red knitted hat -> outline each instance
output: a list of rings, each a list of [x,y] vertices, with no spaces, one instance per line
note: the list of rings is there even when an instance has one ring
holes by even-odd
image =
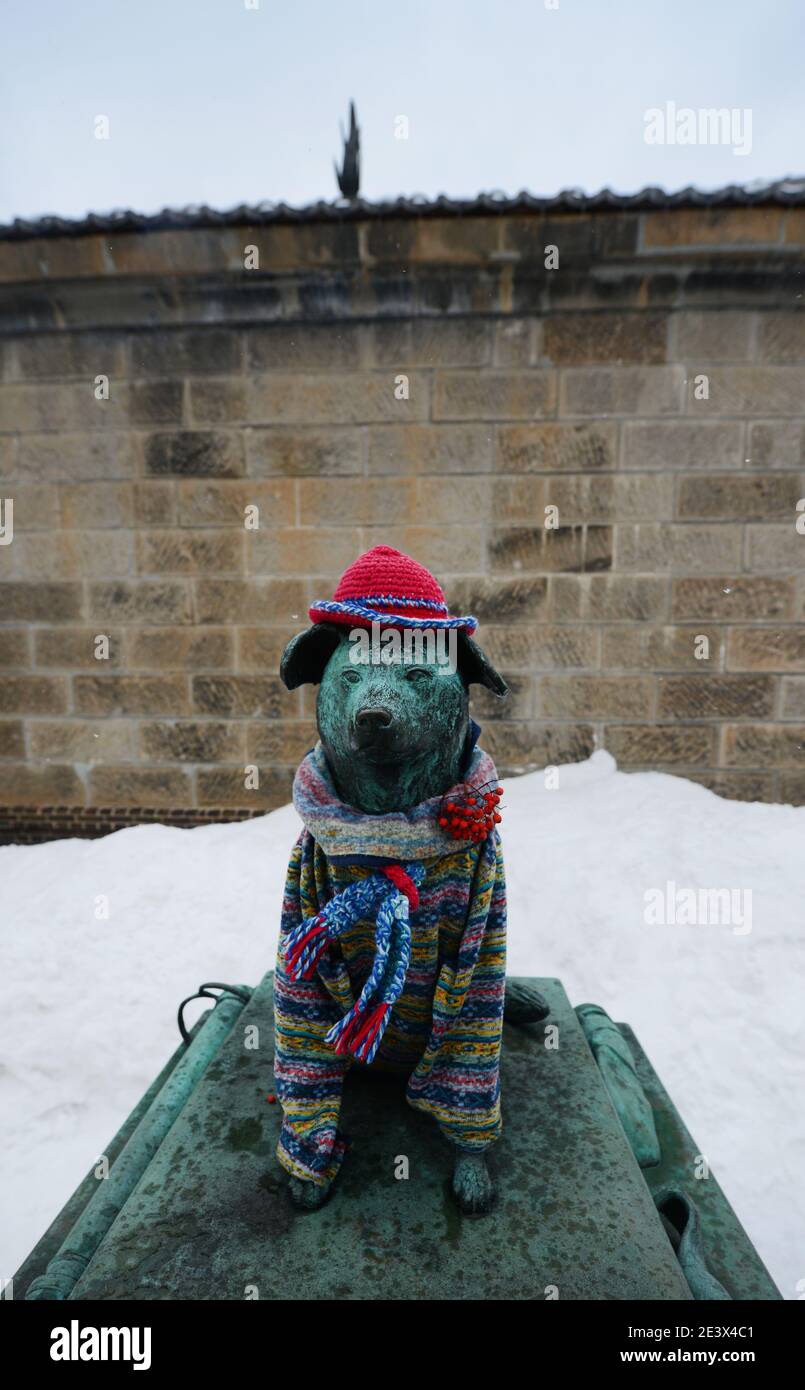
[[[473,616],[450,617],[442,588],[427,569],[409,556],[389,546],[379,545],[360,556],[343,574],[332,600],[317,600],[308,611],[312,622],[330,622],[353,626],[370,627],[374,620],[388,627],[417,628],[463,628],[469,635],[476,630],[477,622]]]

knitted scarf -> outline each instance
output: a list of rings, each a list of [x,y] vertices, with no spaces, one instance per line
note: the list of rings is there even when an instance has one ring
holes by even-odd
[[[305,826],[292,852],[286,883],[275,983],[275,1088],[284,1113],[277,1157],[290,1173],[321,1184],[332,1180],[349,1142],[338,1128],[343,1080],[348,1067],[356,1062],[406,1074],[408,1103],[432,1114],[448,1137],[462,1148],[481,1150],[500,1137],[499,1064],[505,961],[505,889],[499,839],[494,829],[480,843],[458,845],[438,824],[444,797],[434,797],[405,813],[366,815],[340,802],[320,744],[301,764],[294,783],[294,804]],[[497,781],[492,760],[478,748],[472,749],[462,782],[446,798]]]

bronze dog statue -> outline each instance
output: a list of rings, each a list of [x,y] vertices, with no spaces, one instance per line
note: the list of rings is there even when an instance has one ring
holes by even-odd
[[[501,1133],[499,1066],[505,983],[506,900],[498,824],[500,796],[494,764],[477,746],[478,728],[469,716],[469,686],[478,682],[503,698],[506,684],[472,639],[474,618],[450,618],[442,591],[426,569],[390,547],[376,547],[349,567],[332,599],[312,605],[313,626],[290,641],[281,660],[281,676],[289,690],[307,682],[318,684],[317,718],[320,741],[301,764],[294,783],[294,802],[305,826],[293,850],[286,883],[275,987],[275,1084],[284,1115],[277,1157],[291,1176],[291,1196],[297,1205],[312,1209],[325,1201],[348,1145],[338,1126],[345,1072],[354,1065],[405,1075],[408,1104],[431,1114],[456,1148],[452,1189],[463,1212],[488,1212],[494,1196],[484,1154]],[[543,1001],[529,997],[509,1001],[520,1022],[545,1016]]]

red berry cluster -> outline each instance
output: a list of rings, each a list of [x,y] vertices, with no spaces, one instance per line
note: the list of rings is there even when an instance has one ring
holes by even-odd
[[[496,824],[500,823],[502,818],[498,808],[503,792],[502,786],[490,785],[476,789],[468,789],[459,799],[453,798],[442,803],[438,823],[448,836],[457,840],[481,841],[485,839]]]

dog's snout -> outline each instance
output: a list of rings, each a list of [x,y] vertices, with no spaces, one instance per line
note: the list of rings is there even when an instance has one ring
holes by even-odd
[[[357,714],[355,720],[356,726],[362,733],[373,733],[388,729],[393,721],[392,715],[388,709],[379,706],[363,708]]]

